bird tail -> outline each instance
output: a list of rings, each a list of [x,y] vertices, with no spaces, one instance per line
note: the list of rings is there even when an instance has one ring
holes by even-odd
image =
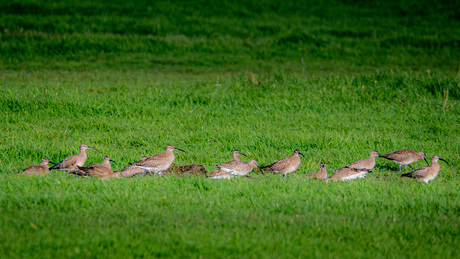
[[[262,171],[271,171],[271,165],[269,165],[267,166],[261,167],[259,168],[261,172]]]
[[[85,167],[83,167],[77,166],[77,169],[73,171],[68,172],[70,173],[81,176],[85,176],[87,175],[86,172],[85,172],[81,169]]]
[[[406,173],[401,175],[401,177],[412,177],[412,172],[408,173]]]
[[[53,170],[60,169],[60,163],[56,164],[53,165],[53,166],[49,168],[49,170]]]
[[[379,154],[378,157],[382,157],[389,160],[393,160],[389,158],[385,155],[387,154]]]

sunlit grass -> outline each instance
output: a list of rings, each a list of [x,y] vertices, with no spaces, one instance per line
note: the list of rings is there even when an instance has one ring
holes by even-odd
[[[458,3],[407,1],[401,3],[385,1],[360,2],[344,1],[264,1],[260,2],[158,1],[136,2],[48,1],[0,1],[0,257],[13,258],[124,257],[228,258],[371,257],[458,258],[460,197],[459,187],[460,133],[459,34]],[[87,150],[88,164],[100,162],[105,154],[118,162],[117,170],[141,157],[163,152],[167,143],[187,151],[176,154],[176,165],[203,164],[208,171],[214,170],[214,165],[231,160],[231,150],[240,150],[263,166],[290,155],[297,148],[305,155],[298,170],[284,179],[279,175],[252,172],[249,178],[210,180],[202,176],[170,176],[101,180],[68,177],[63,171],[44,176],[28,177],[13,174],[45,157],[55,162],[77,152],[81,142],[96,148],[103,153]],[[439,176],[428,184],[400,177],[398,165],[379,158],[372,173],[358,181],[326,183],[305,178],[306,173],[318,170],[321,162],[325,162],[329,173],[356,160],[368,157],[370,150],[385,153],[408,148],[443,157],[450,165],[442,164]],[[409,166],[408,171],[426,165],[423,160]]]

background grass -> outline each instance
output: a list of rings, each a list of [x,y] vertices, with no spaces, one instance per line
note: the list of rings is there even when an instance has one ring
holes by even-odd
[[[460,155],[459,128],[459,7],[456,1],[355,2],[351,1],[294,2],[267,1],[211,2],[116,2],[106,3],[90,1],[5,1],[0,3],[0,254],[4,257],[373,257],[458,257],[460,196],[458,175]],[[186,150],[187,154],[177,153],[176,164],[201,163],[211,172],[216,164],[230,160],[232,150],[237,149],[264,165],[291,154],[297,148],[306,155],[298,171],[284,180],[278,175],[252,173],[253,180],[210,181],[202,177],[148,177],[105,181],[67,177],[61,173],[40,177],[24,177],[12,174],[46,157],[55,162],[77,152],[81,142],[97,148],[102,154],[89,150],[87,164],[98,162],[107,154],[119,163],[115,170],[143,156],[162,152],[167,143]],[[377,167],[364,180],[330,184],[303,178],[304,174],[318,169],[321,161],[326,162],[329,172],[368,155],[371,150],[386,153],[403,148],[409,148],[446,159],[451,165],[441,164],[441,173],[430,185],[400,178],[397,164],[377,158]],[[424,160],[411,165],[412,170],[424,165]]]
[[[456,1],[406,1],[402,3],[391,1],[237,1],[195,1],[191,3],[187,1],[138,1],[131,3],[116,1],[105,3],[94,1],[22,1],[3,1],[0,5],[0,25],[1,31],[0,59],[3,69],[77,68],[82,69],[102,67],[125,67],[151,69],[158,71],[204,72],[217,71],[241,71],[272,72],[281,69],[297,72],[302,71],[376,71],[400,68],[416,70],[437,69],[444,71],[459,71],[460,25],[460,4]]]

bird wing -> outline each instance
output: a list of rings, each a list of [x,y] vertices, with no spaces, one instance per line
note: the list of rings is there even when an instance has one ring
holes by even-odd
[[[131,177],[131,176],[143,174],[145,171],[146,170],[137,167],[133,165],[129,165],[124,168],[123,169],[120,173],[123,177]]]
[[[165,161],[169,158],[167,154],[165,153],[160,153],[162,154],[157,154],[150,157],[143,161],[138,161],[140,162],[136,164],[136,166],[140,166],[154,168],[160,168],[164,167],[165,163]]]
[[[217,169],[215,170],[208,175],[207,178],[210,178],[222,176],[226,176],[230,175],[228,173],[221,170],[221,169]]]
[[[261,168],[261,170],[266,171],[278,172],[284,169],[290,165],[291,165],[293,161],[288,157],[277,161],[270,165]]]
[[[363,160],[359,160],[352,163],[346,166],[346,168],[361,169],[366,169],[363,164],[365,160],[364,158]]]
[[[422,167],[410,173],[412,177],[416,178],[425,176],[428,172],[429,170],[429,166],[425,166],[423,167]]]
[[[17,173],[30,175],[37,174],[43,174],[49,171],[49,170],[41,165],[32,165],[23,170]]]
[[[64,159],[60,162],[51,167],[50,169],[67,169],[75,166],[77,162],[77,154],[68,157]]]
[[[100,167],[78,167],[78,170],[84,171],[86,175],[90,175],[94,177],[102,178],[110,175],[113,174],[113,171],[103,166],[98,166]]]
[[[231,167],[235,165],[240,164],[238,163],[242,161],[238,161],[232,160],[234,161],[230,161],[223,164],[219,164],[215,166],[219,168],[224,168]]]

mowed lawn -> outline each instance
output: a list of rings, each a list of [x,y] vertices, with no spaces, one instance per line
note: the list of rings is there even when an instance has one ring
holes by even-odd
[[[346,1],[287,3],[275,1],[226,3],[188,2],[150,2],[129,3],[8,1],[0,4],[0,256],[9,258],[92,257],[104,258],[135,257],[234,257],[281,258],[316,257],[413,257],[458,258],[460,219],[460,153],[459,12],[458,3],[410,1],[400,4],[376,1],[372,3],[353,3]],[[13,174],[45,157],[56,162],[77,152],[81,142],[96,148],[103,154],[88,149],[88,164],[100,162],[105,154],[117,162],[112,168],[119,169],[141,157],[163,152],[168,143],[188,152],[176,152],[176,165],[203,164],[209,173],[219,164],[230,160],[232,150],[239,150],[262,166],[290,155],[298,148],[305,155],[297,172],[286,177],[254,170],[247,179],[213,180],[200,176],[151,176],[106,180],[71,177],[62,172],[30,177]],[[318,170],[321,162],[325,162],[329,173],[354,161],[368,157],[373,149],[383,154],[405,148],[425,152],[430,163],[432,155],[438,155],[450,164],[441,163],[440,175],[428,184],[400,177],[399,165],[379,157],[376,166],[366,178],[350,182],[327,183],[305,178],[306,173]],[[421,159],[402,172],[413,170],[427,164]]]

